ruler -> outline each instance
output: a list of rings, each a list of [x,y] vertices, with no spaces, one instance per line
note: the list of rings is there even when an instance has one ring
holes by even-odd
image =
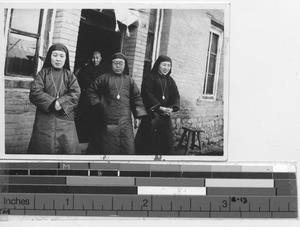
[[[186,218],[298,218],[296,171],[295,165],[288,163],[258,164],[216,164],[212,165],[194,164],[193,165],[164,163],[160,164],[122,163],[113,162],[109,163],[95,162],[84,163],[72,162],[0,162],[0,215],[31,215],[74,216],[135,217],[163,217]]]

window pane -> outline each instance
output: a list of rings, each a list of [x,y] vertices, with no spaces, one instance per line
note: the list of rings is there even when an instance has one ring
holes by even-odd
[[[212,38],[211,52],[215,54],[217,54],[218,45],[218,41],[219,37],[217,34],[213,33]]]
[[[37,34],[38,32],[38,26],[39,22],[40,10],[32,9],[14,9],[12,14],[11,27],[11,28],[27,32]]]
[[[36,48],[37,40],[34,38],[32,38],[20,35],[14,34],[10,34],[8,42],[8,46],[6,60],[6,72],[8,73],[22,75],[32,75],[34,71],[35,57],[34,59]]]
[[[153,32],[155,31],[156,19],[157,10],[155,9],[151,9],[150,13],[149,26],[148,30]]]
[[[151,62],[148,61],[144,61],[143,77],[143,78],[149,74],[151,70]]]
[[[207,85],[206,94],[213,94],[214,77],[214,75],[207,75]]]
[[[146,48],[145,59],[151,61],[152,57],[153,48],[154,40],[154,34],[149,32],[148,33]]]
[[[218,49],[219,35],[212,32],[210,32],[208,50],[207,56],[206,71],[206,75],[204,81],[204,85],[203,94],[209,95],[213,95],[214,93],[214,87],[216,68],[217,59]]]
[[[211,74],[215,74],[216,64],[216,56],[212,54],[210,55],[209,68],[209,72],[207,73]]]

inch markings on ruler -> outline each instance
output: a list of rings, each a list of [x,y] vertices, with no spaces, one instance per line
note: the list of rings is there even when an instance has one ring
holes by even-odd
[[[27,194],[17,195],[14,193],[3,193],[0,197],[3,202],[1,205],[2,214],[16,214],[21,215],[37,213],[41,215],[44,210],[46,215],[51,215],[55,211],[62,214],[62,210],[66,212],[70,215],[82,214],[89,215],[89,212],[93,212],[112,211],[116,212],[121,211],[133,212],[131,215],[134,215],[134,212],[148,211],[147,215],[152,216],[159,211],[168,214],[165,212],[174,212],[178,214],[177,218],[189,215],[185,212],[191,212],[191,216],[196,217],[200,217],[204,215],[211,215],[211,217],[217,217],[217,214],[224,212],[229,216],[238,214],[244,216],[251,217],[251,213],[256,217],[259,212],[264,216],[267,215],[277,217],[281,216],[290,217],[296,217],[297,213],[297,198],[295,197],[263,197],[252,196],[242,197],[218,196],[162,196],[116,195],[89,195],[79,194],[69,195],[53,194],[39,195]]]
[[[118,163],[44,163],[6,163],[0,162],[0,214],[11,215],[39,215],[94,216],[150,217],[162,217],[195,218],[207,217],[212,218],[298,218],[296,170],[294,166],[290,164],[258,165],[197,165],[136,164]]]

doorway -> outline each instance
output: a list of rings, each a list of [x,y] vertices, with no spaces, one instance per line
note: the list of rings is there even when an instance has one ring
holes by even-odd
[[[116,52],[121,52],[121,48],[123,39],[124,28],[119,23],[120,32],[115,32],[115,20],[114,16],[113,11],[106,10],[105,13],[96,10],[90,9],[83,9],[81,13],[81,18],[78,37],[76,52],[74,71],[82,67],[87,63],[91,53],[94,50],[100,50],[102,57],[102,61],[106,66],[110,65],[110,59],[112,55]]]

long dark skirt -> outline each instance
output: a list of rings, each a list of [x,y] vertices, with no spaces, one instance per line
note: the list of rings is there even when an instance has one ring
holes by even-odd
[[[136,154],[139,155],[174,155],[174,144],[175,144],[172,125],[171,118],[160,115],[154,117],[150,115],[150,116],[143,117],[137,133],[135,138]]]
[[[108,125],[102,124],[100,129],[92,138],[88,146],[87,150],[87,154],[100,155],[98,154],[109,155],[135,155],[134,137],[131,118],[121,117],[119,125]]]
[[[58,118],[55,114],[51,113],[45,113],[37,111],[33,128],[33,130],[27,153],[30,154],[65,154],[76,155],[80,154],[79,144],[74,121],[66,120]]]
[[[99,126],[98,121],[99,115],[95,110],[89,103],[87,99],[88,99],[85,93],[83,93],[80,97],[75,120],[78,137],[80,143],[88,143],[96,132],[99,130]]]

